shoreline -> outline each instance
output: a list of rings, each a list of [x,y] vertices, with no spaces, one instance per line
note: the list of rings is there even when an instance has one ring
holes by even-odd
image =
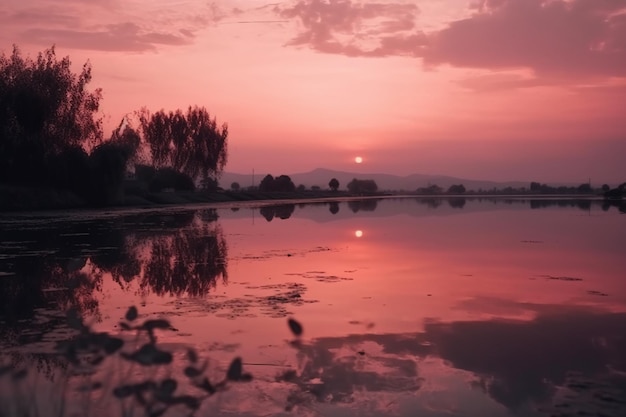
[[[70,192],[59,190],[0,186],[0,217],[58,218],[79,213],[90,216],[116,215],[127,212],[166,211],[170,210],[259,207],[278,204],[298,204],[335,202],[370,199],[407,198],[432,199],[473,199],[477,198],[500,199],[567,200],[585,200],[604,201],[604,197],[594,194],[483,194],[470,193],[456,195],[450,194],[431,195],[407,193],[380,193],[364,195],[356,195],[343,191],[311,191],[288,193],[284,192],[232,191],[222,191],[208,192],[204,191],[151,193],[143,197],[135,195],[127,196],[116,205],[97,207],[87,205]],[[16,200],[11,194],[20,194]],[[53,200],[46,200],[51,195]]]

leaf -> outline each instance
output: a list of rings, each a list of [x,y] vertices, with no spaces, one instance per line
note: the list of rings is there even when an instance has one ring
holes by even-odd
[[[132,327],[128,324],[125,322],[120,322],[119,324],[122,330],[128,331],[132,329]]]
[[[159,394],[166,397],[171,397],[178,385],[176,380],[169,378],[162,381],[159,388]]]
[[[195,350],[191,348],[190,347],[187,351],[187,357],[190,362],[195,363],[196,363],[198,359],[197,354]]]
[[[172,362],[172,353],[160,350],[154,345],[149,343],[144,345],[137,351],[131,354],[123,352],[121,354],[122,357],[128,360],[134,361],[144,366],[155,365],[168,364]]]
[[[171,324],[167,320],[163,319],[151,319],[153,320],[149,320],[145,321],[141,327],[142,328],[146,330],[151,331],[154,329],[169,329],[171,328]]]
[[[242,375],[242,361],[240,357],[236,357],[231,363],[227,372],[227,379],[233,381],[237,381],[241,379]]]
[[[103,346],[102,346],[104,350],[109,356],[118,350],[124,345],[124,341],[121,339],[113,337],[111,337],[107,335],[108,336],[104,339]]]
[[[302,335],[303,331],[303,328],[301,324],[297,321],[295,319],[289,318],[288,321],[288,325],[291,331],[294,335],[298,337]]]
[[[134,393],[134,390],[132,386],[128,385],[122,385],[124,386],[116,387],[113,391],[113,395],[118,398],[124,398],[128,397]]]
[[[184,373],[187,377],[192,378],[199,376],[202,374],[202,370],[200,370],[191,366],[189,366],[184,369]]]
[[[217,391],[215,387],[211,384],[209,380],[205,377],[202,381],[201,383],[195,385],[198,387],[204,390],[209,394],[213,394]]]
[[[126,320],[130,321],[134,321],[138,316],[138,311],[136,307],[135,306],[131,306],[128,310],[125,316]]]

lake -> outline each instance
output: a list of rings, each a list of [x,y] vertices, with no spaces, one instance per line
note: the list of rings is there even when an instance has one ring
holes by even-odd
[[[446,416],[509,416],[626,415],[626,218],[622,207],[595,200],[507,198],[421,198],[409,197],[318,202],[243,203],[239,205],[0,215],[0,415],[121,415],[125,414],[182,415],[196,409],[196,415]]]

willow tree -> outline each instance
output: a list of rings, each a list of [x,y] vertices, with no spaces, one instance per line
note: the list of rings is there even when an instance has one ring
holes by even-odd
[[[161,110],[151,115],[145,108],[139,114],[142,136],[149,149],[152,162],[156,168],[170,167],[189,176],[194,179],[203,178],[219,178],[227,161],[227,148],[228,128],[227,124],[218,125],[216,119],[211,117],[204,107],[190,106],[185,113],[180,110],[168,112]]]

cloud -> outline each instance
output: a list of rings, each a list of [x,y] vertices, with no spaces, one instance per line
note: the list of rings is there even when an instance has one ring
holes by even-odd
[[[142,52],[155,50],[163,46],[172,46],[185,45],[194,41],[197,32],[218,22],[225,15],[218,6],[213,3],[178,2],[174,4],[164,4],[157,2],[147,5],[132,1],[124,2],[117,0],[72,0],[63,8],[38,0],[23,0],[12,4],[0,13],[0,24],[8,29],[7,34],[0,35],[0,40],[49,46],[53,44],[63,47],[88,50]]]
[[[331,1],[317,0],[301,0],[288,7],[275,6],[275,10],[282,18],[295,19],[300,23],[301,32],[287,43],[291,46],[308,46],[317,51],[325,53],[342,54],[350,56],[378,56],[385,54],[383,44],[391,40],[386,40],[386,36],[409,31],[415,28],[415,19],[419,11],[415,4],[399,3],[362,3],[349,0],[335,0]]]
[[[91,31],[62,29],[28,29],[22,33],[23,38],[30,42],[49,45],[54,43],[60,46],[70,48],[109,51],[120,51],[141,52],[153,50],[159,45],[182,45],[190,43],[189,36],[190,32],[184,33],[185,37],[169,33],[142,30],[136,23],[127,22],[125,23],[107,25],[104,29]]]
[[[449,64],[458,67],[487,68],[491,69],[530,68],[537,74],[553,76],[623,76],[626,65],[626,0],[574,0],[570,1],[556,0],[486,0],[481,3],[477,13],[465,19],[453,22],[446,28],[429,36],[429,46],[422,56],[427,65]]]
[[[277,9],[280,16],[298,20],[302,30],[287,44],[293,46],[308,46],[315,51],[353,56],[385,56],[400,55],[421,58],[427,68],[446,64],[456,67],[495,70],[528,69],[537,77],[547,79],[550,84],[561,78],[575,80],[604,77],[624,77],[626,65],[626,0],[481,0],[470,5],[471,13],[465,18],[451,22],[441,29],[427,33],[415,27],[415,18],[418,11],[415,5],[400,3],[359,3],[349,0],[338,1],[302,0],[287,8]],[[514,88],[519,84],[513,79],[509,87]],[[521,87],[533,81],[521,80]],[[368,43],[375,46],[369,48],[362,46]],[[368,23],[374,28],[366,31]]]

